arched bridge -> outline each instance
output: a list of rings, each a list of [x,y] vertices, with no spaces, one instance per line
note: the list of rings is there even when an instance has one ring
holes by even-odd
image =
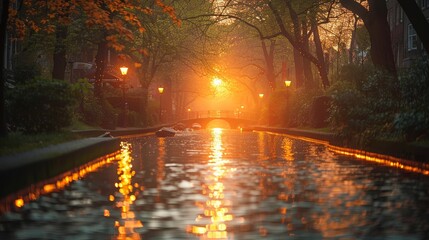
[[[228,123],[231,128],[245,127],[251,125],[256,124],[257,122],[255,114],[253,113],[242,111],[231,111],[211,110],[206,111],[188,111],[185,117],[178,121],[178,123],[183,123],[187,127],[191,127],[195,123],[199,123],[203,129],[207,127],[209,123],[213,123],[215,121],[224,121]]]

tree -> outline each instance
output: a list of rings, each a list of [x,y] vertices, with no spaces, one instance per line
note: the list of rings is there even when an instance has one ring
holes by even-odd
[[[300,40],[293,36],[288,30],[284,22],[280,13],[274,4],[269,0],[267,3],[272,12],[280,30],[279,34],[280,34],[286,38],[294,48],[294,49],[298,49],[299,53],[313,63],[317,68],[319,72],[321,79],[323,87],[326,88],[330,85],[326,69],[326,64],[325,66],[324,57],[319,59],[320,55],[314,56],[311,52],[307,51],[305,47]]]
[[[66,64],[64,40],[68,33],[67,29],[72,21],[78,18],[84,19],[84,24],[79,27],[95,30],[99,30],[101,38],[99,42],[100,48],[100,54],[98,54],[98,65],[99,72],[105,69],[102,65],[106,63],[104,49],[111,48],[121,52],[125,47],[132,45],[134,33],[141,33],[145,30],[140,20],[136,15],[143,14],[151,14],[153,9],[134,1],[106,0],[84,1],[71,1],[63,0],[41,1],[34,0],[20,1],[18,9],[10,8],[9,1],[2,1],[2,19],[0,27],[2,42],[2,51],[4,51],[6,32],[6,24],[8,21],[16,36],[23,38],[27,32],[45,32],[49,34],[56,32],[57,40],[56,50],[54,53],[54,68],[52,73],[54,78],[64,78],[64,73]],[[3,64],[2,65],[0,86],[0,113],[0,135],[4,136],[7,132],[5,117],[4,81],[5,83]],[[174,10],[171,6],[167,5],[161,0],[151,1],[152,6],[157,6],[175,22],[179,22],[179,20],[175,15]],[[101,79],[102,74],[98,73],[98,79]],[[126,39],[125,43],[118,40]],[[9,18],[9,11],[12,13]]]
[[[353,0],[340,0],[340,2],[344,7],[360,17],[363,21],[366,28],[369,34],[371,45],[370,56],[371,54],[372,61],[375,66],[396,75],[396,68],[392,48],[390,30],[387,20],[387,10],[386,1],[372,0],[368,0],[368,9],[363,5]]]
[[[7,136],[6,113],[5,115],[5,90],[6,76],[4,67],[5,65],[5,60],[4,55],[5,55],[6,35],[7,24],[9,17],[9,8],[10,0],[5,0],[0,3],[1,9],[0,32],[0,137]]]

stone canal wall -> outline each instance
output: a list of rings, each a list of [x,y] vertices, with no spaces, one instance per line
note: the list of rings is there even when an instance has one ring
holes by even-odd
[[[417,162],[418,163],[429,164],[429,147],[427,146],[419,145],[415,143],[384,141],[379,140],[370,142],[364,146],[348,142],[343,141],[337,137],[333,133],[321,132],[307,130],[287,128],[276,128],[259,126],[252,128],[257,131],[262,131],[286,134],[294,136],[314,139],[324,141],[334,146],[344,147],[361,151],[375,153],[394,157]]]
[[[0,180],[1,184],[0,193],[0,198],[43,180],[51,178],[80,166],[102,156],[118,151],[120,148],[120,139],[109,137],[94,137],[92,138],[86,138],[31,151],[8,156],[0,157]]]

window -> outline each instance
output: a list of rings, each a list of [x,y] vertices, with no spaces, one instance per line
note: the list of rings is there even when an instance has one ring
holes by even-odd
[[[416,32],[411,23],[410,25],[409,23],[408,28],[408,51],[417,49],[417,37]]]
[[[403,12],[402,7],[401,9],[398,5],[399,15],[399,23],[402,23],[403,21]]]
[[[429,0],[421,0],[421,8],[424,9],[429,8]]]

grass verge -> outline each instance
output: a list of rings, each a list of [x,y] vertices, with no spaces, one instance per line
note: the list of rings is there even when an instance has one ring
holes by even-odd
[[[41,133],[32,135],[28,135],[18,132],[11,132],[8,136],[4,138],[0,138],[0,156],[10,155],[31,150],[41,148],[74,140],[79,139],[84,137],[77,134],[71,132],[71,130],[84,130],[93,129],[97,127],[90,126],[84,123],[77,120],[73,120],[72,125],[62,131],[58,132],[48,133]]]
[[[0,156],[10,155],[31,150],[48,146],[65,142],[70,141],[81,138],[76,134],[66,131],[64,132],[48,133],[33,135],[25,135],[21,133],[10,133],[6,138],[0,138]]]

